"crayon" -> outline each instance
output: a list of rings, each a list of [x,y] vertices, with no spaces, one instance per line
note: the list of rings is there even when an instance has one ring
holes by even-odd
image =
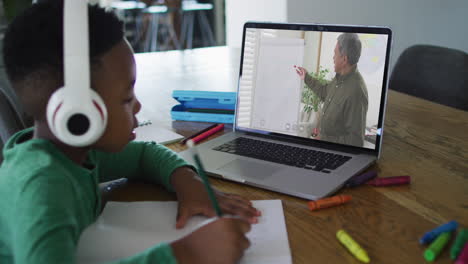
[[[468,241],[468,229],[461,229],[456,238],[450,250],[450,257],[452,260],[456,260],[463,247]]]
[[[378,187],[383,186],[387,186],[400,185],[409,184],[410,182],[410,176],[393,176],[395,177],[376,178],[367,182],[366,184],[367,184]]]
[[[439,226],[438,227],[427,232],[420,238],[420,244],[426,244],[431,242],[440,234],[444,232],[448,232],[456,230],[458,226],[458,223],[453,220],[449,222]]]
[[[224,124],[219,124],[219,125],[191,139],[194,143],[196,143],[204,139],[205,139],[213,134],[218,133],[216,132],[220,131],[224,129]]]
[[[424,257],[427,261],[431,262],[435,260],[436,256],[437,257],[448,242],[451,236],[451,232],[443,232],[435,239],[425,251],[424,253]]]
[[[359,244],[351,238],[352,237],[348,234],[342,229],[340,229],[336,234],[337,239],[354,255],[357,259],[363,262],[367,263],[371,262],[365,250],[361,248]]]
[[[468,243],[465,243],[465,245],[462,251],[458,257],[457,262],[456,260],[455,264],[468,264]]]
[[[338,195],[330,197],[314,201],[310,201],[308,202],[308,206],[311,211],[335,206],[343,204],[351,200],[352,198],[351,196],[347,195]]]
[[[200,131],[195,133],[190,136],[185,138],[186,139],[183,139],[181,143],[184,144],[189,140],[203,133],[212,129],[218,125],[219,124],[215,124],[213,125],[212,125]]]
[[[359,175],[354,176],[347,181],[346,186],[347,187],[355,187],[361,185],[377,176],[377,172],[373,170]]]

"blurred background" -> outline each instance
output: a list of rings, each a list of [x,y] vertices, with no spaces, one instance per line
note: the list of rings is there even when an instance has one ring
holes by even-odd
[[[127,36],[131,40],[136,52],[161,51],[176,49],[186,49],[213,46],[241,47],[242,24],[249,20],[259,21],[345,24],[389,26],[394,32],[393,50],[390,65],[390,72],[401,53],[410,46],[421,44],[438,46],[468,52],[468,34],[464,34],[466,22],[465,16],[468,9],[468,1],[462,0],[441,1],[437,0],[396,0],[392,1],[378,0],[349,1],[343,0],[197,0],[135,0],[131,1],[117,0],[91,0],[89,1],[114,9],[126,22]],[[11,14],[5,14],[4,7],[8,7],[17,12],[35,0],[2,0],[0,11],[0,40],[3,39],[3,31]]]
[[[135,52],[149,52],[175,50],[225,45],[225,23],[224,0],[128,0],[124,1],[120,0],[101,0],[99,1],[93,1],[103,6],[113,10],[125,21],[126,33],[127,37],[134,47]]]

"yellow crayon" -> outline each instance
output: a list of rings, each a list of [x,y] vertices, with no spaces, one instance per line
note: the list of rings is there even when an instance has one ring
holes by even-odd
[[[371,262],[367,254],[364,249],[361,248],[359,244],[352,239],[350,235],[346,233],[343,229],[339,229],[336,234],[337,238],[354,256],[359,260],[363,262],[367,263]]]

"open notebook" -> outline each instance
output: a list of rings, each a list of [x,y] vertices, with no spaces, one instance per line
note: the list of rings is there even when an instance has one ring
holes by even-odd
[[[196,216],[191,218],[184,229],[179,230],[175,229],[177,209],[177,202],[133,202],[129,203],[119,202],[110,202],[106,206],[102,214],[97,221],[86,229],[81,236],[77,251],[77,263],[89,264],[106,262],[131,256],[162,242],[169,242],[181,238],[201,226],[210,222],[206,217]],[[262,201],[253,201],[254,206],[263,212],[258,224],[252,225],[252,229],[247,235],[252,245],[245,253],[240,263],[277,264],[292,264],[291,254],[287,234],[282,205],[280,200],[264,200]]]
[[[154,141],[160,144],[168,144],[180,141],[185,137],[167,128],[163,127],[148,120],[147,121],[140,123],[138,127],[135,129],[136,135],[136,141]]]

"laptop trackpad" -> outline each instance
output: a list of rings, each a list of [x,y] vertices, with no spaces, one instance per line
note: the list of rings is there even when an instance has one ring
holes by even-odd
[[[271,165],[263,163],[252,161],[237,159],[225,164],[217,169],[224,173],[228,173],[234,175],[242,177],[254,178],[259,179],[265,179],[271,176],[276,172],[282,168],[281,166]]]

